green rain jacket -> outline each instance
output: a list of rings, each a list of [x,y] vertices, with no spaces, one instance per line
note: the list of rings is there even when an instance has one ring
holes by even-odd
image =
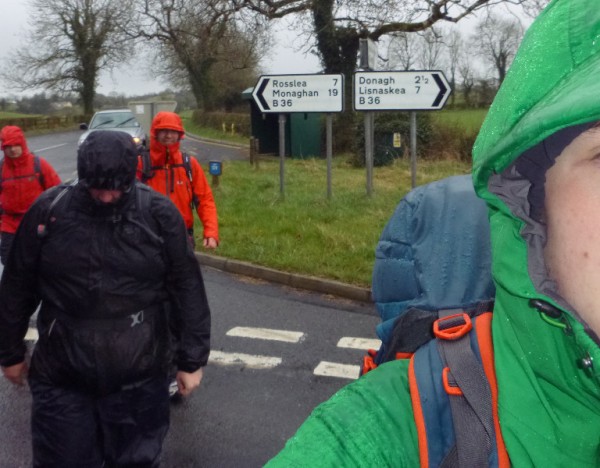
[[[479,195],[488,203],[491,223],[494,280],[497,289],[492,328],[499,397],[498,409],[502,434],[513,466],[559,466],[600,467],[600,348],[585,325],[557,294],[543,263],[544,227],[529,218],[526,194],[529,183],[515,171],[514,162],[525,151],[564,127],[600,120],[600,2],[592,0],[556,0],[551,3],[529,28],[513,64],[488,114],[474,148],[474,184]],[[268,463],[268,467],[414,467],[419,466],[418,444],[408,385],[408,359],[384,364],[345,387],[316,409],[276,457]],[[533,297],[543,299],[563,311],[563,319],[550,320],[528,304]],[[591,369],[581,362],[593,362]]]

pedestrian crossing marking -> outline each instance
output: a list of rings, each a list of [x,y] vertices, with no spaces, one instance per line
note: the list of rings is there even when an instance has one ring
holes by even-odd
[[[234,327],[225,334],[228,336],[232,336],[248,338],[278,341],[294,343],[299,343],[304,336],[304,333],[300,332],[252,327]]]
[[[210,364],[225,366],[232,366],[236,365],[254,369],[272,369],[282,363],[282,358],[271,356],[254,355],[241,353],[233,353],[211,350],[209,360]],[[225,334],[229,336],[243,337],[270,340],[299,343],[306,334],[299,332],[249,327],[234,327]],[[360,365],[343,364],[325,361],[321,361],[313,371],[315,375],[338,378],[357,379],[360,374]],[[381,343],[379,340],[350,337],[342,337],[336,345],[341,348],[362,349],[378,349]],[[34,342],[39,338],[36,328],[30,327],[27,332],[24,340]]]
[[[344,378],[349,379],[357,379],[360,374],[360,368],[358,365],[354,365],[342,364],[325,361],[321,361],[318,365],[314,370],[315,375],[330,377]]]
[[[352,337],[343,337],[337,342],[337,347],[342,348],[358,349],[362,350],[375,349],[375,350],[379,349],[381,345],[381,341],[377,339],[371,339]]]
[[[209,357],[209,363],[220,365],[242,365],[245,367],[256,369],[268,369],[273,368],[282,363],[282,358],[276,357],[244,354],[242,353],[230,353],[219,351],[211,351]]]

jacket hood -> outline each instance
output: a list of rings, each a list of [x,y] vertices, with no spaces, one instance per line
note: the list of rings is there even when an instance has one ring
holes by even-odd
[[[600,458],[600,352],[596,337],[574,310],[558,293],[545,265],[543,251],[546,241],[546,230],[535,209],[545,178],[544,173],[553,163],[558,149],[563,148],[590,123],[600,120],[600,10],[597,3],[586,0],[555,0],[549,4],[527,31],[516,57],[487,115],[473,149],[473,175],[476,192],[488,203],[492,245],[492,270],[496,288],[493,328],[496,369],[498,374],[500,419],[511,460],[554,460],[557,465],[581,462],[578,466],[596,466]],[[543,146],[553,146],[555,151],[547,150]]]
[[[20,127],[14,126],[4,126],[0,132],[0,138],[2,151],[7,146],[21,146],[24,154],[30,153],[28,149],[25,136],[23,132]]]
[[[180,142],[184,137],[184,129],[180,116],[172,112],[162,111],[157,113],[152,122],[150,134],[150,147],[151,157],[153,162],[159,162],[164,164],[164,159],[166,156],[168,150],[170,154],[178,152],[180,147]],[[175,130],[180,133],[180,137],[178,141],[167,148],[166,146],[159,143],[156,137],[156,132],[162,129]]]
[[[132,186],[135,179],[137,162],[137,147],[129,134],[123,132],[106,130],[108,131],[92,132],[78,150],[77,170],[80,183],[89,188],[106,189],[111,190],[118,189],[126,191]]]

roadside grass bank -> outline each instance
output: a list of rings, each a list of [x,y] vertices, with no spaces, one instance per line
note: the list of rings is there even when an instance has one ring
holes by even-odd
[[[375,248],[381,232],[400,200],[411,188],[410,160],[398,159],[389,166],[375,168],[373,175],[373,195],[366,195],[366,170],[350,166],[347,155],[334,158],[332,170],[332,199],[327,198],[327,176],[326,161],[322,159],[285,159],[284,196],[280,195],[279,158],[262,156],[258,169],[245,161],[232,161],[225,164],[218,186],[213,189],[219,215],[221,244],[214,255],[249,262],[283,271],[334,280],[362,287],[370,287]],[[470,164],[449,160],[436,161],[419,161],[417,165],[417,186],[452,175],[470,173]],[[201,235],[201,226],[196,225],[196,234]]]
[[[185,130],[190,133],[204,138],[222,141],[241,145],[245,146],[249,146],[249,138],[240,135],[230,131],[225,131],[213,128],[197,126],[192,117],[193,111],[187,110],[179,114],[183,122]]]

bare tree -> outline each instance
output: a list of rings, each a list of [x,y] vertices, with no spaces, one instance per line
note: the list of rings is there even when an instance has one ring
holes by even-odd
[[[497,75],[498,84],[501,84],[511,63],[515,56],[525,30],[519,20],[513,17],[509,18],[505,18],[489,13],[485,18],[478,23],[476,30],[472,37],[473,43],[478,44],[478,53],[486,63],[487,63],[496,71]]]
[[[110,71],[130,58],[133,52],[133,48],[127,35],[125,29],[131,19],[131,7],[130,0],[32,0],[29,11],[32,29],[26,44],[10,55],[9,64],[2,75],[3,80],[20,91],[38,88],[64,93],[73,92],[79,96],[86,116],[93,113],[93,104],[100,71]]]
[[[359,46],[359,38],[369,38],[375,41],[394,34],[424,31],[436,24],[445,22],[456,23],[478,10],[501,4],[521,5],[532,0],[236,0],[270,19],[277,19],[289,15],[301,15],[306,23],[310,22],[324,73],[343,73],[346,77],[346,109],[352,110],[352,73],[355,71]],[[351,137],[353,121],[348,112],[341,115],[338,121],[338,136],[336,140],[344,148],[346,143],[339,137],[347,133]]]
[[[423,69],[438,69],[442,67],[445,60],[443,56],[444,49],[445,47],[439,30],[434,25],[432,27],[418,34],[420,38],[420,55],[419,66]]]
[[[460,58],[465,47],[461,32],[453,27],[446,36],[445,45],[448,58],[447,63],[448,78],[451,88],[454,92],[450,95],[451,104],[455,103],[457,87],[457,78]]]
[[[445,59],[443,55],[445,47],[442,37],[437,28],[433,27],[431,29],[417,33],[396,33],[392,35],[389,41],[387,54],[388,56],[389,69],[398,68],[403,70],[440,68],[442,63]]]
[[[353,72],[356,64],[359,38],[370,38],[375,41],[387,35],[425,31],[438,22],[449,22],[456,23],[476,11],[493,5],[502,4],[522,5],[536,0],[317,0],[237,0],[236,4],[241,3],[271,19],[276,19],[292,14],[300,14],[312,20],[313,31],[325,73]]]
[[[476,75],[472,59],[467,50],[463,49],[459,54],[457,71],[461,81],[460,87],[462,91],[466,107],[471,107],[475,104],[472,96],[476,81]]]
[[[404,33],[402,32],[393,34],[389,40],[387,56],[388,69],[410,70],[416,68],[419,46],[418,41],[419,37],[415,34]]]
[[[236,75],[255,82],[259,58],[258,51],[266,48],[266,31],[261,17],[244,10],[233,2],[222,0],[140,0],[139,4],[141,13],[141,22],[140,35],[157,43],[159,47],[153,66],[155,73],[167,77],[173,84],[181,86],[187,82],[197,102],[198,107],[208,110],[213,109],[220,93],[224,90],[224,83],[240,83],[230,78]],[[215,76],[217,69],[220,76]]]
[[[546,7],[550,0],[528,0],[523,6],[523,10],[526,15],[532,18],[534,18]]]

